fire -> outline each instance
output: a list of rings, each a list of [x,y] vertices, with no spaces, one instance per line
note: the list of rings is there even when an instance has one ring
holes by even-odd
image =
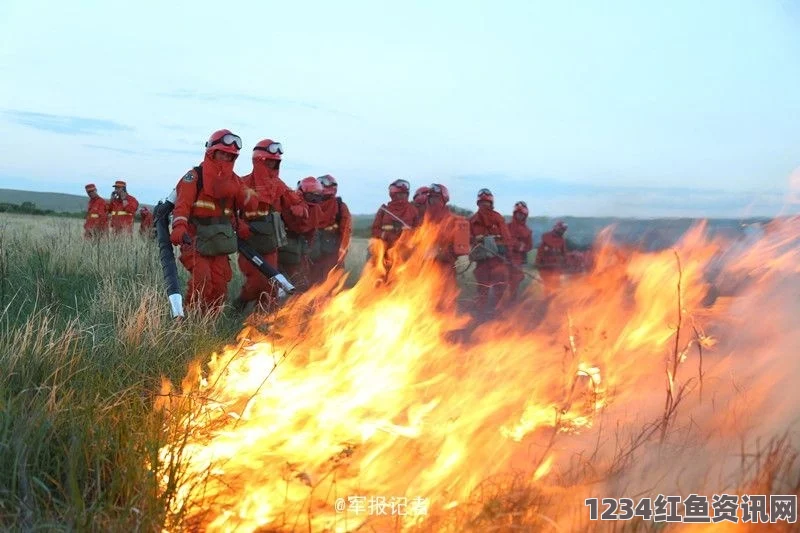
[[[573,492],[563,492],[577,459],[585,473],[592,448],[595,468],[614,473],[628,458],[607,447],[603,425],[609,423],[634,435],[648,417],[677,428],[677,414],[684,406],[711,421],[707,403],[692,402],[685,380],[697,374],[698,356],[707,357],[704,384],[706,398],[717,377],[718,401],[735,401],[719,383],[737,366],[720,345],[741,319],[727,299],[708,305],[712,271],[718,279],[747,277],[750,284],[773,286],[798,272],[798,219],[777,222],[766,238],[738,249],[723,241],[707,238],[704,224],[691,229],[673,249],[653,254],[621,249],[603,234],[592,275],[571,280],[548,306],[542,318],[535,316],[536,290],[501,318],[475,327],[455,303],[460,295],[450,276],[425,257],[436,236],[429,226],[405,236],[390,254],[392,269],[367,266],[354,288],[345,291],[340,276],[297,298],[262,327],[248,326],[233,345],[192,366],[177,394],[166,381],[157,408],[167,410],[170,443],[161,450],[162,490],[172,498],[167,530],[242,531],[300,529],[315,531],[351,531],[367,521],[379,530],[406,529],[431,522],[434,516],[474,505],[474,491],[486,478],[527,470],[525,478],[540,492],[563,501],[527,505],[532,520],[571,525],[595,474],[572,481]],[[362,497],[381,503],[371,512],[361,508]],[[713,427],[726,431],[717,414]],[[379,245],[371,252],[381,258],[385,252]],[[568,504],[573,511],[555,515]]]

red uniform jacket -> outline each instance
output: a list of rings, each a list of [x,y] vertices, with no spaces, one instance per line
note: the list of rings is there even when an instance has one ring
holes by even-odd
[[[528,254],[533,248],[532,230],[528,227],[526,223],[513,220],[507,224],[511,239],[510,251],[512,263],[516,265],[522,264],[525,260]]]
[[[566,249],[566,242],[563,236],[559,236],[551,231],[543,234],[541,243],[537,250],[536,261],[536,265],[547,268],[561,267],[565,264],[567,250]]]
[[[511,245],[512,239],[507,226],[505,220],[501,214],[493,210],[488,210],[484,211],[480,210],[470,218],[470,230],[474,241],[476,237],[490,235],[495,236],[495,240],[496,244],[506,247],[506,250]]]
[[[404,228],[403,224],[380,208],[373,222],[371,234],[373,238],[379,238],[385,241],[388,246],[392,246],[400,236]],[[411,228],[417,227],[419,223],[419,210],[415,205],[406,200],[400,201],[391,201],[387,204],[380,206],[393,214]]]
[[[233,224],[234,218],[233,214],[235,209],[240,208],[248,209],[253,207],[255,203],[255,198],[253,194],[235,174],[222,189],[221,199],[209,193],[212,189],[208,176],[204,176],[203,189],[198,191],[197,182],[198,175],[193,168],[178,183],[176,189],[177,196],[173,214],[173,227],[180,221],[188,222],[188,232],[193,238],[196,234],[196,227],[193,222],[193,218],[228,217]]]
[[[84,230],[107,230],[108,226],[108,220],[107,216],[108,208],[106,201],[99,196],[95,198],[90,198],[87,209],[87,213],[84,225]]]
[[[352,217],[347,204],[337,199],[339,197],[333,197],[325,200],[319,204],[320,208],[320,219],[317,227],[321,231],[328,231],[335,232],[338,236],[340,249],[348,249],[352,231]],[[337,214],[341,220],[337,225]]]
[[[116,231],[124,230],[132,231],[134,220],[134,215],[139,208],[139,201],[129,193],[125,201],[115,198],[108,203],[108,211],[110,215],[110,227]]]

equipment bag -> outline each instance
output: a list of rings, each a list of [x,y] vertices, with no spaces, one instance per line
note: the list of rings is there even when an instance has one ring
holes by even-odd
[[[302,236],[291,234],[287,234],[287,243],[279,249],[278,254],[279,263],[286,265],[296,265],[301,263],[302,259],[310,253],[310,247],[306,239]]]
[[[286,245],[287,239],[285,225],[279,213],[274,211],[266,215],[248,222],[251,230],[251,236],[247,241],[257,252],[262,254],[272,252]]]
[[[238,251],[237,239],[229,216],[204,218],[191,217],[189,222],[196,227],[195,247],[198,253],[205,256],[227,255]],[[193,168],[197,176],[197,195],[203,188],[203,177],[202,166],[198,165]],[[223,202],[222,206],[225,211],[225,203]]]
[[[191,223],[195,225],[196,229],[195,248],[201,255],[208,256],[214,256],[231,254],[237,251],[237,240],[232,226],[228,217],[221,217],[201,218],[193,217]]]
[[[494,236],[485,235],[483,239],[472,251],[469,255],[470,260],[477,262],[489,259],[498,255],[500,255]]]

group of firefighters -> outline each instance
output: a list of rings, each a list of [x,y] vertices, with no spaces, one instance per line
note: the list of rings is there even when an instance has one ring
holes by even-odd
[[[180,248],[180,261],[189,273],[185,307],[218,311],[224,302],[232,275],[229,255],[238,251],[238,238],[246,243],[274,268],[280,270],[301,289],[324,281],[331,270],[342,267],[348,251],[352,230],[352,218],[347,205],[337,194],[338,183],[333,176],[305,177],[292,189],[279,177],[283,151],[282,144],[267,138],[257,143],[252,152],[252,172],[241,178],[234,173],[234,164],[243,146],[241,138],[225,128],[214,132],[206,142],[204,160],[185,174],[175,187],[170,242]],[[400,178],[389,185],[390,201],[380,207],[372,225],[371,238],[381,240],[387,253],[406,231],[413,231],[424,223],[437,229],[434,259],[455,276],[456,258],[466,255],[474,262],[477,287],[477,309],[491,313],[503,301],[515,299],[526,272],[523,267],[533,246],[533,234],[527,223],[529,212],[525,201],[515,203],[510,223],[495,209],[492,191],[484,188],[477,192],[478,211],[468,219],[457,215],[448,208],[449,191],[442,183],[418,188],[412,198],[410,183]],[[85,228],[88,238],[107,231],[109,225],[114,233],[133,233],[133,220],[139,204],[127,191],[125,182],[117,180],[110,202],[103,201],[92,184],[85,186],[90,199]],[[558,221],[551,231],[544,234],[536,255],[536,265],[547,290],[555,288],[568,255],[564,235],[568,226]],[[278,288],[241,253],[237,262],[245,280],[234,306],[241,309],[253,303],[265,309],[276,302]],[[152,234],[152,214],[143,207],[140,233]],[[385,267],[391,254],[383,253]]]
[[[133,234],[135,216],[138,209],[140,217],[140,235],[148,237],[153,236],[153,215],[145,205],[140,207],[137,199],[127,192],[127,183],[122,180],[116,180],[110,199],[106,200],[98,194],[96,184],[87,184],[85,187],[89,200],[86,217],[84,224],[84,234],[87,239],[97,239],[108,235],[109,231],[115,234]]]

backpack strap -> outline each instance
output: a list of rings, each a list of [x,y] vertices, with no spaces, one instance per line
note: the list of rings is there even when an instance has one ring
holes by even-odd
[[[200,191],[202,190],[203,184],[203,177],[202,164],[197,166],[193,167],[193,169],[197,175],[197,185],[195,201],[196,201]]]
[[[342,201],[341,197],[336,196],[337,203],[337,207],[336,222],[337,226],[340,225],[342,216]]]

